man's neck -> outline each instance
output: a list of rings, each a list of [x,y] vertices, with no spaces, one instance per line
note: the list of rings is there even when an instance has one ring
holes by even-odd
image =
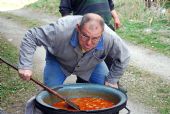
[[[82,53],[83,53],[87,52],[79,45],[79,47]]]

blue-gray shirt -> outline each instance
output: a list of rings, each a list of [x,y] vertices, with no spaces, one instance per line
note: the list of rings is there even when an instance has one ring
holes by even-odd
[[[42,46],[52,54],[54,55],[60,64],[65,75],[68,76],[71,74],[79,75],[78,76],[85,80],[88,80],[97,64],[101,63],[105,59],[107,55],[110,55],[113,59],[113,61],[109,74],[106,74],[106,81],[110,83],[116,83],[119,79],[123,73],[128,64],[129,58],[130,56],[127,47],[121,38],[113,31],[112,31],[106,24],[101,39],[96,47],[90,51],[85,54],[84,55],[79,47],[79,43],[77,37],[76,24],[81,22],[82,16],[66,16],[64,17],[59,19],[54,23],[47,25],[35,28],[28,30],[23,39],[21,43],[20,49],[19,68],[22,69],[32,69],[32,62],[33,56],[37,46]]]

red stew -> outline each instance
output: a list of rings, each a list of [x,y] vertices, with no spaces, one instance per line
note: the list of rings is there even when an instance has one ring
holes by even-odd
[[[80,110],[85,110],[83,111],[88,110],[96,110],[100,109],[107,108],[111,107],[115,105],[113,102],[106,100],[105,100],[101,98],[94,98],[88,97],[84,97],[82,98],[74,98],[70,99],[73,103],[77,104],[80,108]],[[72,108],[68,107],[68,105],[63,101],[59,102],[57,102],[52,105],[52,106],[63,109],[68,110],[73,110]]]

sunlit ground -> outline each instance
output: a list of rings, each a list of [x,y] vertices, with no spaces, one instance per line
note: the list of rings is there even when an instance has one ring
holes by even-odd
[[[0,0],[0,11],[16,10],[17,9],[23,8],[24,6],[37,1],[39,0]]]

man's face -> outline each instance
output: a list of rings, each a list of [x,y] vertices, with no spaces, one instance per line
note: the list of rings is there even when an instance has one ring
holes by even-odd
[[[78,33],[78,37],[80,46],[82,49],[83,50],[86,52],[91,50],[92,49],[96,47],[101,37],[103,31],[100,25],[98,24],[100,23],[97,23],[89,22],[85,24],[81,30],[78,24],[77,27]]]

